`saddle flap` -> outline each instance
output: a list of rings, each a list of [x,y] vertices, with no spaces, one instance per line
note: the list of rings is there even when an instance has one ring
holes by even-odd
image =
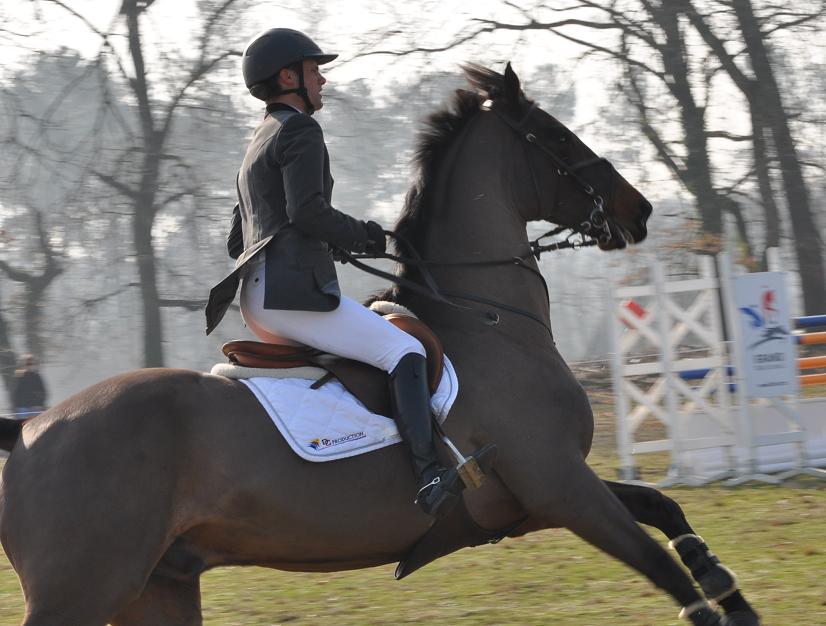
[[[314,366],[319,366],[313,359],[322,353],[310,347],[268,343],[244,340],[235,340],[225,343],[222,347],[222,352],[231,362],[245,367],[266,368],[288,368]]]

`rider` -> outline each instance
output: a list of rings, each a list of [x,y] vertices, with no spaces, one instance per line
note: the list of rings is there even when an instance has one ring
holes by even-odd
[[[235,272],[213,290],[207,312],[207,332],[211,332],[229,305],[241,280],[240,308],[245,323],[262,341],[283,343],[286,339],[378,367],[390,374],[393,415],[401,435],[410,450],[418,485],[417,502],[426,513],[441,518],[457,503],[463,485],[455,469],[445,469],[438,459],[433,440],[425,352],[420,342],[354,300],[341,295],[332,253],[334,249],[379,254],[386,250],[385,232],[377,222],[357,220],[330,205],[333,182],[322,129],[311,115],[323,106],[322,89],[326,81],[319,68],[338,56],[324,53],[305,33],[279,27],[261,33],[250,42],[241,58],[244,81],[251,94],[266,103],[266,115],[254,133],[237,176],[238,203],[234,209],[233,227],[227,242],[230,255],[237,259]]]

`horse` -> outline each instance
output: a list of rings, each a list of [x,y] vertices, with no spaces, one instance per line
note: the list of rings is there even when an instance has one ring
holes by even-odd
[[[416,153],[418,174],[395,228],[400,256],[399,283],[383,295],[413,311],[438,334],[461,382],[461,391],[443,428],[460,449],[473,450],[495,442],[499,455],[482,488],[464,492],[463,507],[478,527],[515,535],[562,526],[645,576],[671,596],[693,625],[758,625],[759,618],[737,588],[734,578],[690,527],[678,504],[652,487],[602,481],[586,464],[593,433],[593,414],[585,393],[557,350],[551,328],[548,294],[534,255],[549,247],[528,240],[527,222],[551,221],[607,252],[644,241],[652,205],[605,160],[525,95],[510,63],[501,74],[474,64],[463,67],[472,89],[458,89],[450,104],[427,119]],[[112,377],[82,391],[26,423],[14,437],[0,486],[0,541],[21,582],[26,604],[23,626],[142,626],[201,625],[199,577],[205,570],[225,565],[258,565],[290,571],[325,572],[364,568],[401,561],[435,523],[413,503],[414,478],[403,446],[394,445],[356,457],[325,463],[304,462],[288,447],[247,387],[227,378],[193,371],[160,368],[140,370]],[[639,524],[654,525],[670,538],[703,593],[685,570]]]

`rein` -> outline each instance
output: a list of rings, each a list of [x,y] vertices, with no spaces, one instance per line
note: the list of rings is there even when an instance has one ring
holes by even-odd
[[[528,318],[542,325],[553,341],[553,334],[550,324],[540,317],[529,311],[498,301],[467,293],[443,291],[437,284],[428,268],[435,267],[454,267],[463,266],[472,267],[514,265],[528,270],[540,280],[549,300],[549,292],[546,281],[540,272],[526,263],[531,255],[538,260],[542,252],[564,249],[577,249],[584,246],[595,245],[597,241],[572,241],[569,236],[566,240],[541,246],[541,240],[570,229],[566,227],[557,227],[529,242],[530,254],[506,258],[477,261],[433,261],[422,259],[412,244],[399,234],[392,231],[383,231],[406,248],[411,256],[401,256],[384,253],[375,255],[361,254],[355,255],[342,249],[336,250],[336,258],[345,263],[350,263],[355,267],[367,273],[390,281],[427,298],[458,310],[480,317],[487,326],[496,326],[500,321],[500,315],[493,311],[483,311],[453,302],[449,298],[461,299],[488,305]],[[420,284],[411,280],[373,267],[362,262],[365,259],[380,259],[391,260],[402,265],[418,268],[425,285]]]

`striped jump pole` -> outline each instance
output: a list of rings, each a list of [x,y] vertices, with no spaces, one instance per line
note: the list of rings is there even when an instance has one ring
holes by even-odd
[[[826,331],[819,332],[796,334],[796,342],[800,345],[807,345],[826,344]]]
[[[811,316],[806,316],[794,318],[794,323],[796,328],[826,327],[826,315],[813,315]]]
[[[795,342],[799,345],[826,345],[826,331],[818,331],[816,332],[803,332],[794,334]],[[793,322],[796,329],[802,329],[826,327],[826,315],[814,315],[794,318]],[[802,373],[808,370],[826,369],[826,354],[816,356],[798,358],[798,366]],[[826,372],[818,372],[816,373],[806,374],[800,373],[800,384],[804,386],[826,384]],[[703,379],[709,372],[708,368],[693,369],[681,371],[679,374],[682,379],[687,381]],[[733,368],[729,366],[726,375],[733,376]]]
[[[795,335],[796,342],[800,345],[826,345],[826,330],[816,332],[805,332]],[[794,318],[795,327],[799,329],[826,327],[826,315],[814,315]],[[826,368],[826,355],[818,356],[804,357],[798,360],[801,371]],[[811,385],[826,384],[826,372],[800,375],[800,384],[806,386]]]

